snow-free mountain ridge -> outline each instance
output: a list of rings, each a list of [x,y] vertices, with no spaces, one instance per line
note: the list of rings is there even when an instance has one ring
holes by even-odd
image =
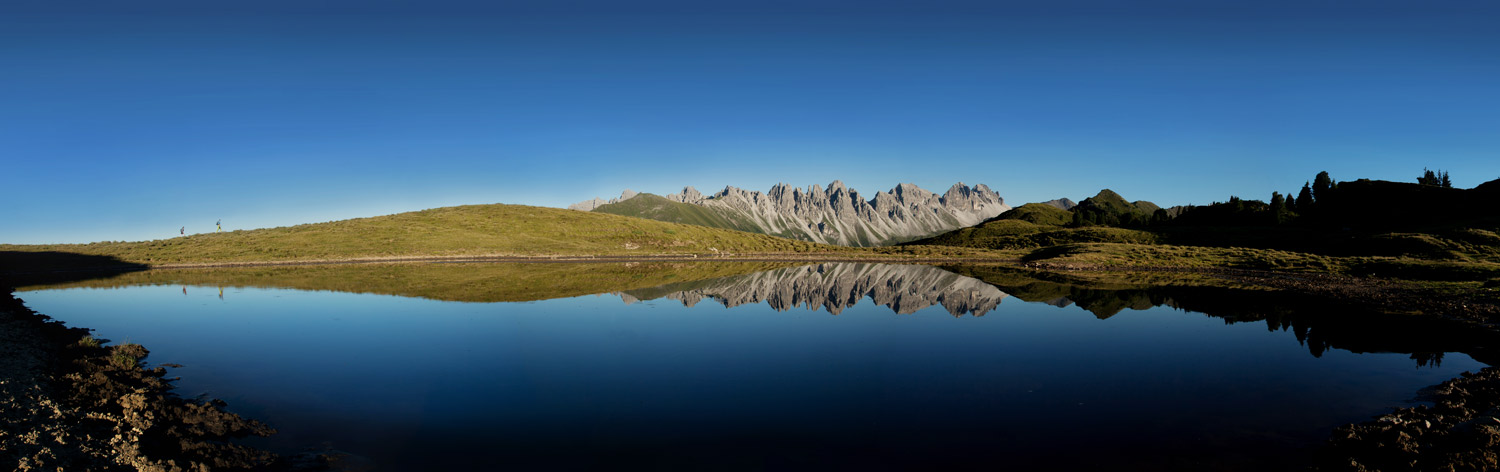
[[[824,187],[816,186],[801,188],[779,183],[765,193],[745,190],[730,186],[714,194],[704,195],[692,187],[685,187],[681,192],[662,196],[667,201],[706,208],[737,224],[737,229],[751,228],[755,232],[822,243],[852,246],[872,246],[898,243],[977,224],[1010,209],[998,194],[981,183],[971,187],[959,182],[940,195],[911,184],[901,184],[888,191],[877,193],[867,201],[857,190],[848,188],[839,180]],[[628,190],[621,198],[605,201],[597,198],[570,206],[573,210],[600,211],[666,220],[660,204],[648,209],[628,209],[618,205],[636,195]]]

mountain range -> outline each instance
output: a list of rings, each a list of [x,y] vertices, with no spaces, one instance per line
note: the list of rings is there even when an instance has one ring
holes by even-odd
[[[730,186],[714,194],[704,195],[691,186],[678,193],[662,196],[625,191],[620,197],[606,201],[598,198],[571,205],[570,209],[598,212],[745,231],[815,242],[848,246],[879,246],[913,240],[977,224],[1011,209],[998,194],[982,184],[971,187],[959,182],[940,195],[911,184],[902,184],[866,199],[840,181],[834,181],[825,187],[811,186],[803,189],[780,182],[767,192],[749,191]]]

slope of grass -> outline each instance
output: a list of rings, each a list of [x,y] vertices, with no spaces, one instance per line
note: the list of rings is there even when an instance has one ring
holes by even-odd
[[[1068,211],[1049,205],[1041,203],[1029,203],[1005,212],[992,220],[1020,220],[1040,225],[1063,226],[1072,222],[1072,214]]]
[[[593,210],[594,212],[636,217],[668,222],[687,224],[757,233],[763,233],[762,229],[752,223],[737,216],[724,214],[712,208],[673,201],[653,194],[640,194],[632,198],[616,203],[601,206]]]
[[[1151,215],[1158,210],[1162,208],[1161,207],[1152,202],[1141,200],[1139,200],[1131,203],[1131,205],[1135,210],[1144,215]]]
[[[1077,206],[1087,210],[1092,210],[1119,215],[1129,213],[1140,212],[1140,207],[1127,201],[1121,196],[1115,192],[1109,189],[1103,189],[1097,195],[1085,199]]]
[[[148,264],[285,261],[440,256],[642,255],[729,252],[781,253],[842,252],[845,248],[701,226],[671,223],[599,213],[516,205],[496,204],[447,207],[392,215],[286,227],[198,235],[154,241],[43,245],[0,245],[0,253],[53,252],[112,257],[126,263]]]
[[[1155,234],[1143,231],[1122,228],[1100,227],[1068,228],[1037,224],[1022,220],[1004,219],[991,221],[974,227],[965,228],[911,243],[915,245],[938,245],[1003,250],[1030,249],[1065,244],[1088,243],[1119,243],[1154,244],[1160,241]]]
[[[1137,267],[1226,268],[1336,273],[1344,272],[1347,268],[1347,261],[1341,258],[1294,252],[1261,249],[1107,243],[1081,243],[1058,245],[1039,249],[1023,257],[1024,261],[1057,268],[1080,267]]]

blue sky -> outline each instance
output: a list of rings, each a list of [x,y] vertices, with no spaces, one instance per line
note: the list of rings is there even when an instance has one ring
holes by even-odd
[[[869,195],[909,181],[939,192],[956,182],[988,184],[1013,204],[1063,197],[1079,200],[1105,188],[1167,206],[1291,192],[1322,169],[1339,179],[1413,180],[1426,167],[1448,170],[1459,187],[1500,178],[1500,63],[1500,7],[1480,2],[1113,2],[536,2],[148,2],[5,2],[0,14],[0,244],[143,240],[211,230],[215,219],[237,229],[292,225],[472,203],[514,203],[557,207],[626,189],[667,194],[689,184],[708,193],[728,185],[763,191],[779,181],[803,187],[839,179]]]

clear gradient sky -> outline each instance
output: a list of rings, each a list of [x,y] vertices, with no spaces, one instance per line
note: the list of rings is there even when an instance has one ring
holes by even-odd
[[[940,192],[956,181],[988,184],[1012,204],[1066,197],[1079,200],[1105,188],[1167,206],[1294,191],[1322,169],[1338,180],[1361,178],[1412,181],[1425,167],[1447,169],[1458,187],[1500,178],[1500,10],[1498,2],[1262,1],[830,2],[602,1],[496,2],[376,1],[114,1],[95,3],[27,0],[0,3],[0,244],[142,240],[209,231],[221,217],[227,230],[272,227],[474,203],[514,203],[557,207],[626,189],[667,194],[689,184],[707,193],[728,185],[763,191],[780,181],[803,187],[839,179],[869,195],[907,181]]]

